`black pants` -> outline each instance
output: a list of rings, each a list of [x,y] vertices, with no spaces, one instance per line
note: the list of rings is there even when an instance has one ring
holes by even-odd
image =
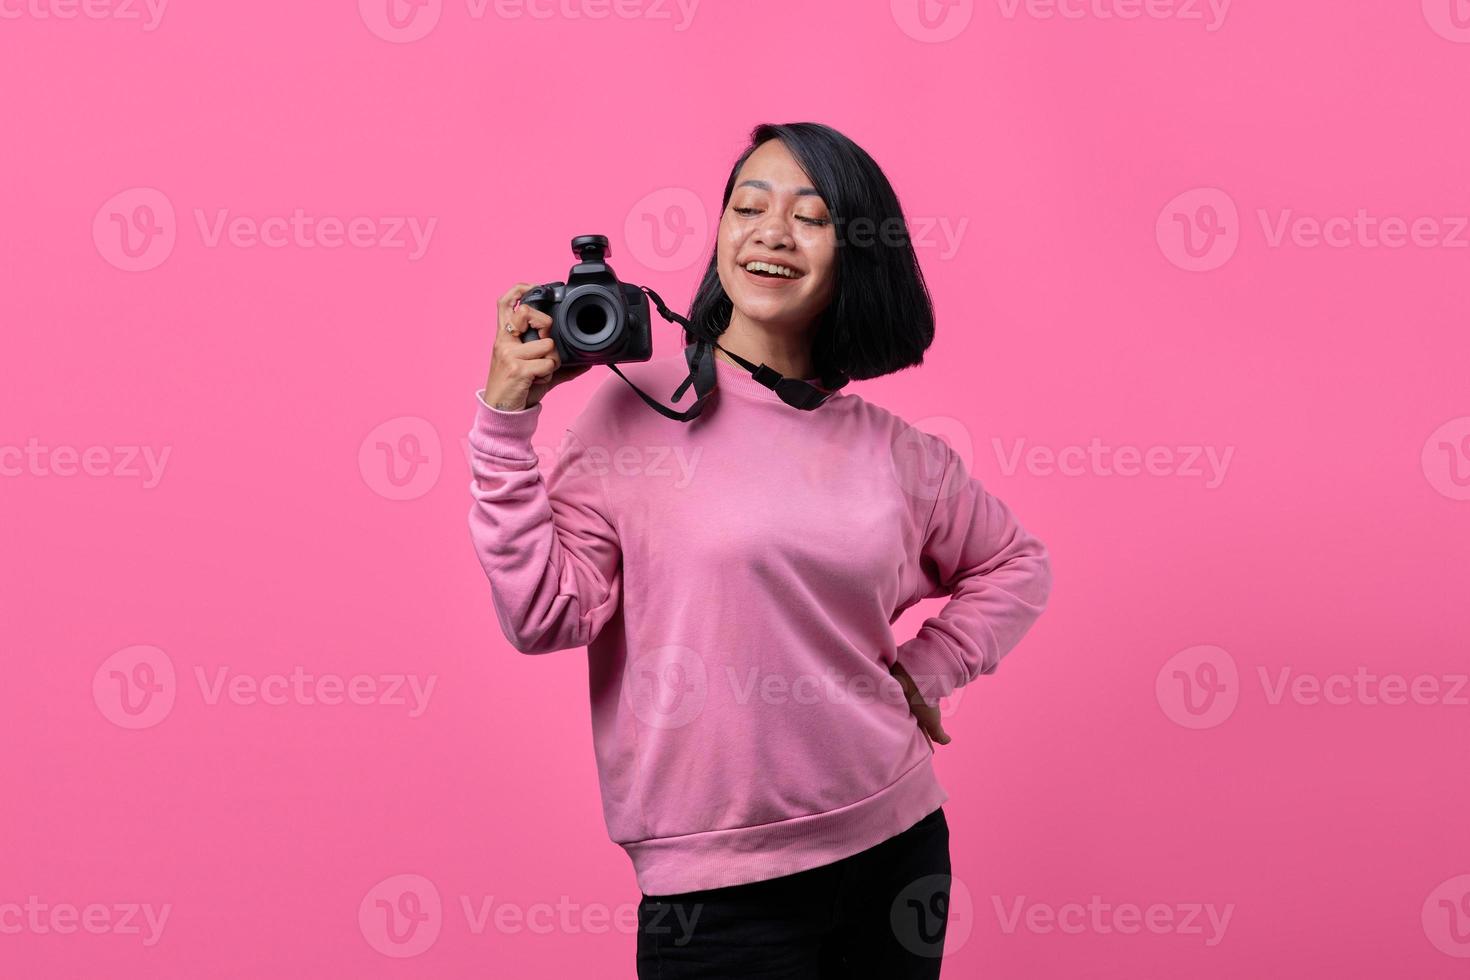
[[[664,896],[643,896],[638,909],[637,970],[638,980],[864,980],[931,980],[940,976],[950,885],[949,829],[941,806],[902,833],[860,853],[823,866],[769,880]]]

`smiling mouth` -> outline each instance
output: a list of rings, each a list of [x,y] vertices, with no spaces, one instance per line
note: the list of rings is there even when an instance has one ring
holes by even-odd
[[[764,278],[782,279],[793,280],[799,278],[805,274],[789,267],[770,263],[756,261],[747,263],[741,267],[752,275]]]

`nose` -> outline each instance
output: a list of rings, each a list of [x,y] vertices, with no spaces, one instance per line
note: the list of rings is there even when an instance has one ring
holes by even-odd
[[[771,250],[789,249],[794,247],[794,239],[789,224],[784,216],[776,213],[776,209],[769,209],[757,226],[753,233],[754,240],[764,247]]]

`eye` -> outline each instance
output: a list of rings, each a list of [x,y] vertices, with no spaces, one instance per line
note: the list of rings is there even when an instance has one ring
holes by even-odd
[[[816,227],[824,227],[831,223],[829,219],[816,218],[812,218],[804,216],[798,216],[799,220]]]
[[[753,214],[757,213],[757,209],[748,207],[733,207],[732,209],[735,213],[745,215]]]

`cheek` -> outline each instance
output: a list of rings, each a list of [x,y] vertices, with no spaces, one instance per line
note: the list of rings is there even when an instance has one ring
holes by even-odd
[[[819,292],[830,288],[830,281],[835,277],[836,261],[836,245],[831,233],[820,236],[815,236],[803,246],[809,258],[809,270],[821,281],[815,286]]]
[[[830,299],[835,290],[835,263],[812,269],[814,282],[811,287],[811,292],[814,298],[824,303]]]
[[[730,218],[728,213],[721,217],[717,232],[721,243],[733,245],[738,244],[740,238],[741,230]]]

